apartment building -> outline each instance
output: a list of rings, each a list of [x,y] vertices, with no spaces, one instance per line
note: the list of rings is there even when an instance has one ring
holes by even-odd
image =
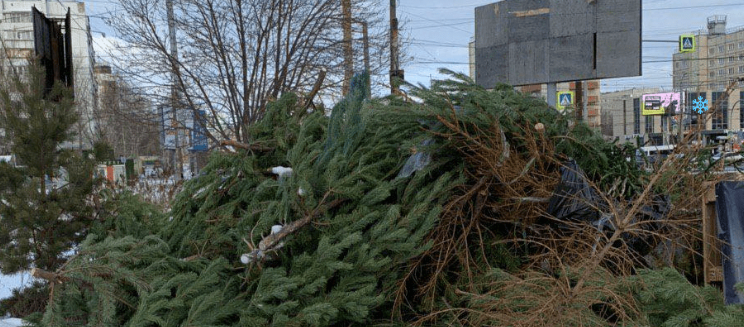
[[[600,102],[601,96],[600,80],[587,80],[582,83],[584,109],[585,107],[584,116],[587,123],[590,126],[594,128],[600,128],[601,123]],[[535,85],[520,86],[515,89],[523,93],[528,93],[547,100],[547,86],[544,84],[537,84]],[[576,92],[576,82],[565,82],[563,83],[557,83],[556,88],[557,92],[566,91],[571,91]]]
[[[644,94],[660,93],[660,88],[634,88],[630,89],[612,92],[602,93],[601,101],[602,125],[602,135],[607,139],[612,140],[616,139],[621,142],[627,141],[639,145],[660,145],[664,143],[664,129],[668,120],[663,116],[656,116],[652,115],[646,116],[642,116],[641,99]]]
[[[33,7],[42,12],[47,18],[57,21],[63,21],[69,9],[71,17],[71,28],[74,90],[75,100],[80,117],[76,132],[76,139],[64,146],[70,148],[84,150],[92,148],[92,143],[96,134],[96,129],[94,115],[97,105],[96,100],[96,88],[94,76],[94,57],[89,19],[85,12],[85,3],[76,1],[0,0],[0,62],[5,70],[14,70],[21,73],[25,71],[28,59],[33,57],[34,51],[32,12]]]
[[[728,131],[738,131],[744,129],[744,113],[741,109],[741,105],[744,99],[743,83],[736,80],[744,77],[744,27],[726,28],[727,17],[720,15],[707,18],[707,28],[693,32],[696,43],[695,52],[675,53],[673,57],[673,84],[675,91],[682,91],[687,93],[685,103],[692,104],[692,100],[700,97],[706,100],[711,108],[715,102],[719,104],[711,119],[706,122],[705,133],[711,135],[724,134]],[[727,97],[725,92],[728,86],[734,84],[733,90]],[[691,106],[687,105],[686,115],[694,115],[690,111]]]

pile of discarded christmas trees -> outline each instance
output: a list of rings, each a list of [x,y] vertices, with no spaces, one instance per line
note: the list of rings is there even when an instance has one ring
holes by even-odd
[[[75,256],[56,272],[47,272],[51,298],[44,315],[30,318],[43,326],[354,326],[386,325],[517,326],[693,325],[707,323],[724,325],[743,315],[739,308],[725,308],[717,290],[688,283],[697,272],[695,254],[698,195],[694,188],[710,175],[685,173],[691,159],[665,162],[651,170],[639,168],[634,147],[605,141],[587,125],[547,106],[542,100],[523,95],[505,85],[486,91],[454,73],[451,80],[437,82],[429,89],[412,87],[407,95],[371,100],[365,92],[365,77],[358,77],[350,95],[327,112],[321,108],[309,112],[295,94],[287,94],[268,106],[263,120],[250,127],[250,143],[229,142],[231,151],[215,154],[199,176],[188,182],[168,214],[123,208],[87,237]],[[670,254],[681,254],[675,270],[657,262]]]

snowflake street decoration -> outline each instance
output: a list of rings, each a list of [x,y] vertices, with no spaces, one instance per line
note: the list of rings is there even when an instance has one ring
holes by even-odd
[[[702,96],[698,96],[698,98],[697,99],[693,99],[693,111],[697,111],[700,115],[708,110],[707,104],[708,100],[704,100],[703,101]]]

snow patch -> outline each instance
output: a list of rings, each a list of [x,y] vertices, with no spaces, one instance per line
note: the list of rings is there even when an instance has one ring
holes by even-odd
[[[278,175],[280,177],[290,177],[293,171],[292,168],[288,167],[278,166],[270,169],[271,173]]]
[[[0,319],[0,327],[19,327],[24,326],[24,322],[22,319],[16,318],[2,318],[4,319]]]

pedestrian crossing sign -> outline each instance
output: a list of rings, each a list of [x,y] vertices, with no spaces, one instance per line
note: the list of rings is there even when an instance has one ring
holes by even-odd
[[[574,103],[575,98],[574,93],[573,91],[565,91],[563,92],[557,92],[557,94],[556,109],[561,110],[563,110],[573,105]]]
[[[695,52],[695,39],[694,35],[690,34],[685,34],[680,36],[679,41],[679,51],[680,53],[691,52]]]

